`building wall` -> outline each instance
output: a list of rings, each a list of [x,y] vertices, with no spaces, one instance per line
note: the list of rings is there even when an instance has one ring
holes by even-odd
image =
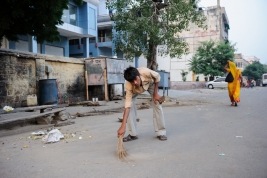
[[[60,62],[52,60],[47,61],[46,59],[45,64],[46,66],[50,66],[52,68],[52,72],[49,74],[49,78],[52,78],[57,79],[59,92],[62,98],[60,99],[64,100],[64,96],[66,95],[70,98],[71,102],[82,101],[86,100],[85,99],[85,90],[86,90],[84,74],[84,63]]]
[[[244,59],[250,64],[252,64],[254,62],[258,62],[261,60],[255,56],[243,56]]]
[[[60,42],[52,42],[54,43],[45,42],[42,44],[37,44],[38,46],[38,51],[36,51],[40,54],[56,55],[61,56],[69,57],[69,47],[68,38],[63,36],[60,36]],[[21,51],[25,52],[29,52],[28,44],[29,46],[28,36],[20,35],[19,36],[19,41],[17,42],[13,41],[9,41],[9,49]],[[47,48],[55,48],[53,49],[47,50],[49,49]],[[59,51],[56,50],[59,49],[61,48],[61,50]],[[60,52],[60,54],[58,53]]]
[[[239,68],[242,72],[250,63],[244,59],[244,57],[241,53],[237,53],[236,55],[235,53],[234,61],[238,69]]]
[[[36,70],[35,61],[32,59],[25,59],[10,55],[6,55],[2,56],[1,54],[0,59],[0,103],[1,107],[6,106],[4,105],[20,106],[22,100],[26,100],[27,96],[28,95],[37,93],[36,92]]]
[[[57,79],[58,86],[59,92],[59,103],[63,103],[65,94],[70,98],[70,102],[82,101],[85,100],[84,60],[84,59],[67,58],[45,55],[23,52],[17,53],[16,51],[0,49],[0,107],[7,105],[15,107],[20,107],[27,98],[27,94],[28,95],[36,94],[38,99],[40,98],[38,91],[38,81],[41,79],[47,79],[47,77]],[[45,70],[45,66],[51,67],[51,72],[48,77]]]

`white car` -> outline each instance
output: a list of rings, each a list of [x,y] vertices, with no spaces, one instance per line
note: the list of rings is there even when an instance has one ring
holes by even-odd
[[[229,83],[225,82],[225,78],[227,77],[220,77],[212,81],[207,82],[207,83],[204,85],[210,89],[217,88],[226,88],[228,84]]]

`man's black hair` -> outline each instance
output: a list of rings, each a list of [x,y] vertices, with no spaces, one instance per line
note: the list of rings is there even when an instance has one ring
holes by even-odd
[[[130,81],[128,82],[132,82],[137,78],[135,77],[140,75],[138,70],[135,68],[130,66],[130,67],[127,68],[124,72],[124,76],[125,80]]]

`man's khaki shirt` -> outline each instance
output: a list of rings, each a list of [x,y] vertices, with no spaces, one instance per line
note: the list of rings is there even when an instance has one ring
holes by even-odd
[[[126,93],[125,108],[127,108],[131,107],[132,103],[132,97],[134,94],[138,94],[143,93],[143,92],[149,90],[147,89],[155,83],[157,83],[160,81],[160,77],[159,73],[158,73],[154,71],[144,67],[137,68],[140,74],[140,78],[142,82],[142,86],[139,87],[135,87],[137,86],[131,84],[130,82],[126,81],[125,86]]]

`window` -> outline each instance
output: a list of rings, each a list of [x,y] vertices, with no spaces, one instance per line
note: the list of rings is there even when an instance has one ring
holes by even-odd
[[[220,78],[218,79],[217,79],[213,82],[220,82],[225,81],[225,78]]]
[[[79,43],[79,39],[71,39],[73,40],[69,40],[69,45],[78,45]]]
[[[20,40],[17,42],[16,43],[16,50],[20,51],[24,51],[28,52],[29,50],[28,45],[28,41]]]
[[[68,5],[68,9],[66,9],[63,11],[63,15],[61,20],[66,23],[72,24],[73,25],[77,25],[77,7],[73,5],[69,4]]]
[[[90,19],[89,28],[95,30],[96,28],[96,22],[95,9],[91,8],[89,8],[89,17]]]
[[[53,55],[58,56],[64,56],[64,49],[60,47],[53,46],[47,45],[45,45],[45,54]]]
[[[96,43],[96,41],[95,37],[93,38],[89,38],[89,43]]]

